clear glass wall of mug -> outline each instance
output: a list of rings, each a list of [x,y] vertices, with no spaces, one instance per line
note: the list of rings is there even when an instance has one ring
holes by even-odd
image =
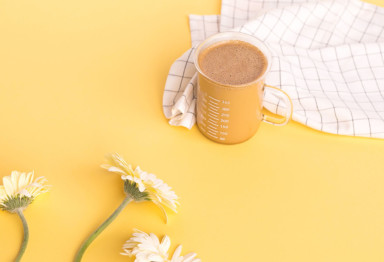
[[[197,124],[201,132],[208,138],[216,142],[227,144],[236,144],[247,140],[255,134],[262,121],[277,125],[285,125],[290,119],[292,112],[292,102],[288,95],[280,89],[267,85],[263,82],[271,66],[271,55],[267,47],[255,37],[240,32],[228,32],[217,34],[208,38],[197,47],[194,54],[194,62],[198,72],[197,107]],[[262,113],[264,91],[273,92],[280,98],[284,100],[288,106],[285,117],[278,118]],[[260,59],[263,65],[256,65]],[[258,52],[258,56],[251,52]],[[256,56],[252,61],[252,55]],[[255,69],[259,70],[255,75]]]

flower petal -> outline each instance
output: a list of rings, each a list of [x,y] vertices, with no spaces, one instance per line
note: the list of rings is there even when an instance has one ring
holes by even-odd
[[[168,217],[166,212],[164,208],[160,203],[156,201],[151,201],[158,206],[162,212],[164,216],[165,223],[166,225],[168,221]]]
[[[160,246],[160,250],[164,253],[167,253],[170,247],[171,242],[169,237],[166,234],[162,239]]]
[[[21,196],[24,196],[31,197],[31,195],[29,191],[25,189],[23,189],[18,192]]]
[[[12,195],[16,192],[15,191],[12,181],[11,177],[7,176],[3,178],[3,184],[7,195]]]
[[[0,185],[0,201],[6,198],[7,194],[3,185]]]
[[[180,254],[181,254],[182,246],[183,245],[179,245],[176,249],[172,257],[171,262],[177,262],[181,261]]]
[[[111,172],[121,173],[122,174],[126,174],[124,171],[119,168],[114,166],[110,166],[107,170]]]

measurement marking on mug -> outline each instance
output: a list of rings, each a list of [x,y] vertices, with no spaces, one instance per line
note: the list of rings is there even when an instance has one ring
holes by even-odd
[[[230,111],[230,109],[228,108],[222,108],[222,111]]]
[[[209,103],[213,103],[215,105],[219,105],[220,101],[216,101],[211,99],[208,100]]]
[[[209,111],[214,114],[217,115],[219,115],[218,111],[215,110],[211,108],[208,108],[208,112]]]
[[[206,133],[217,139],[219,137],[215,135],[217,134],[211,134],[209,131]]]
[[[208,96],[209,98],[215,101],[220,102],[220,100],[212,97],[210,96]]]
[[[218,135],[218,132],[220,131],[213,129],[211,129],[208,125],[207,130],[209,132],[211,132],[211,134]]]
[[[216,134],[218,133],[218,130],[213,128],[209,126],[207,126],[207,129],[213,133]]]
[[[208,116],[218,121],[220,120],[215,116],[210,113],[208,113]]]
[[[216,105],[212,104],[211,103],[210,101],[208,104],[216,109],[219,109],[219,105],[218,107],[216,103]]]
[[[216,123],[214,122],[210,119],[208,120],[209,124],[211,124],[217,127],[219,126],[217,123],[216,121]]]

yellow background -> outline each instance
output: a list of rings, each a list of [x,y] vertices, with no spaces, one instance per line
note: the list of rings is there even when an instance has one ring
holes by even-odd
[[[162,113],[162,92],[168,70],[173,61],[191,46],[187,14],[219,14],[220,0],[116,0],[112,1],[66,0],[0,0],[0,177],[10,174],[12,170],[35,170],[36,176],[45,176],[53,186],[51,192],[40,197],[25,212],[30,228],[30,242],[23,261],[71,261],[81,242],[121,203],[123,184],[118,175],[108,173],[99,167],[108,152],[119,152],[129,162],[155,174],[171,185],[180,197],[181,206],[177,215],[171,214],[166,226],[160,212],[152,203],[130,204],[117,219],[88,249],[82,261],[130,261],[120,254],[122,245],[135,228],[161,235],[168,234],[172,240],[172,250],[182,242],[184,252],[196,251],[205,262],[238,261],[289,262],[384,261],[384,140],[345,137],[321,133],[295,123],[280,128],[263,123],[256,136],[247,142],[236,146],[219,145],[204,138],[195,127],[191,130],[169,126]],[[12,261],[23,237],[21,223],[16,215],[0,211],[0,262]],[[384,0],[371,1],[384,6]]]

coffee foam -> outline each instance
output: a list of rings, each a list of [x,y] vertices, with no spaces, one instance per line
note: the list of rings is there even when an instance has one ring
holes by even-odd
[[[264,54],[256,47],[246,42],[238,40],[230,40],[217,43],[201,51],[198,60],[199,66],[205,75],[212,80],[225,85],[242,85],[253,82],[261,76],[267,70],[267,60]]]

